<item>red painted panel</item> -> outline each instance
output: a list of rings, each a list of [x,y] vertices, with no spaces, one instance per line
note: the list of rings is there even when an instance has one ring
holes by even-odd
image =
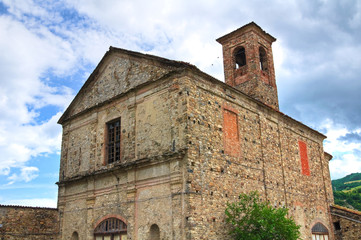
[[[309,163],[307,152],[307,146],[305,142],[301,141],[298,142],[299,146],[299,149],[301,161],[302,173],[304,175],[310,176],[310,172]]]
[[[226,109],[223,109],[223,116],[224,124],[223,122],[224,128],[224,147],[225,153],[234,156],[238,157],[240,153],[240,145],[238,127],[238,119],[237,114],[233,112]]]

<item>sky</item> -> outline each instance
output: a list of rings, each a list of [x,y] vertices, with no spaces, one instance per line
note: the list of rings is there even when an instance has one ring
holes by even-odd
[[[48,207],[56,207],[59,164],[62,128],[57,121],[110,46],[132,50],[190,63],[224,82],[221,45],[214,40],[252,21],[253,21],[278,40],[273,44],[276,77],[280,106],[280,111],[326,135],[324,150],[333,155],[330,165],[331,179],[340,178],[354,172],[361,172],[361,1],[353,0],[246,0],[191,0],[146,1],[132,0],[0,0],[0,204]]]

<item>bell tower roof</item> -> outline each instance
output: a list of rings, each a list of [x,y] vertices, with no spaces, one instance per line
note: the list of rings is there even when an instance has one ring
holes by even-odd
[[[266,32],[259,26],[254,22],[253,21],[249,23],[217,39],[215,40],[222,45],[231,38],[239,36],[245,33],[245,32],[253,30],[254,31],[261,35],[263,35],[271,43],[276,41],[276,38]]]

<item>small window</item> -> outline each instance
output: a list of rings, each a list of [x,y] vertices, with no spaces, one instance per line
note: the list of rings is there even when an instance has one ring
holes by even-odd
[[[260,69],[264,71],[268,71],[267,55],[265,49],[263,47],[259,47],[259,51]]]
[[[77,232],[75,232],[77,231],[73,232],[71,239],[72,240],[79,240],[79,237]]]
[[[160,230],[157,224],[153,224],[150,228],[150,233],[149,240],[160,240]]]
[[[341,226],[339,221],[335,222],[333,222],[334,227],[336,231],[341,230]]]
[[[246,58],[245,49],[244,47],[240,47],[239,49],[235,51],[235,55],[236,69],[237,69],[241,67],[246,65]]]
[[[329,240],[329,234],[327,229],[324,225],[320,223],[316,223],[312,228],[312,240]]]
[[[95,228],[94,232],[95,240],[127,240],[127,226],[124,222],[119,219],[115,218],[108,218],[103,221]]]
[[[117,120],[107,123],[107,157],[108,163],[112,163],[120,160],[121,152],[120,153],[121,147],[121,124],[120,119],[117,119]]]

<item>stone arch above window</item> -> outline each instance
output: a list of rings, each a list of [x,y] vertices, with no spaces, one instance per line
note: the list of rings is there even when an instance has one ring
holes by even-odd
[[[234,53],[234,57],[236,66],[236,69],[238,69],[246,65],[246,54],[245,49],[242,45],[241,47],[235,49]]]
[[[98,224],[94,230],[94,235],[96,240],[126,240],[127,238],[127,226],[123,221],[119,219],[114,217],[111,217],[104,220]]]
[[[329,232],[327,228],[321,223],[318,222],[313,226],[311,232],[312,230],[312,240],[328,240],[329,238]]]
[[[150,231],[149,240],[160,240],[160,230],[157,224],[153,224],[152,226],[151,224]]]
[[[268,71],[268,67],[267,54],[264,48],[263,47],[259,47],[259,59],[260,69],[263,71]]]

